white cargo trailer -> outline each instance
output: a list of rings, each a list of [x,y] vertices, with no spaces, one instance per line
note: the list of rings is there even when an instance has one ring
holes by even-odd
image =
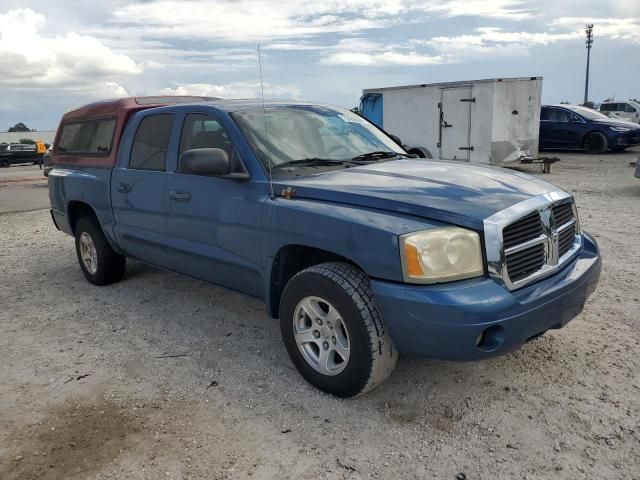
[[[445,160],[458,160],[493,164],[500,166],[537,158],[541,99],[542,77],[492,79],[367,89],[363,90],[360,107],[362,115],[389,133],[398,136],[405,145],[425,147],[434,158]]]

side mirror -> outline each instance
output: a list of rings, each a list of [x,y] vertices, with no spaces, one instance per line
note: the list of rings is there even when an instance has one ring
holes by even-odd
[[[210,176],[222,176],[231,174],[231,161],[226,151],[216,148],[200,148],[185,151],[181,156],[179,160],[179,170],[181,173]]]
[[[403,144],[400,138],[397,136],[396,135],[387,133],[387,134],[395,143],[404,148]]]

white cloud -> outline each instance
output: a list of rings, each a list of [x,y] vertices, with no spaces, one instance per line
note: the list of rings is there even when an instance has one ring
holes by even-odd
[[[525,2],[521,0],[451,0],[453,1],[436,2],[432,5],[426,7],[425,10],[433,12],[440,12],[446,16],[451,17],[466,16],[487,17],[519,21],[532,17],[532,9],[521,8]]]
[[[438,55],[433,56],[418,53],[414,51],[403,52],[391,50],[383,50],[385,51],[371,52],[360,51],[358,52],[338,52],[330,54],[320,61],[324,64],[347,65],[363,66],[382,67],[390,65],[403,65],[407,66],[428,65],[446,63],[446,59]]]
[[[114,52],[95,37],[70,32],[63,36],[45,37],[39,33],[45,25],[46,18],[30,9],[17,9],[0,16],[0,83],[17,86],[21,88],[54,86],[69,89],[77,85],[82,85],[89,81],[110,79],[116,76],[139,74],[142,68],[128,56]]]
[[[95,96],[97,98],[119,98],[131,96],[125,87],[122,86],[115,82],[103,82],[97,85],[91,87],[91,91]]]
[[[237,98],[259,98],[261,95],[261,87],[259,82],[237,82],[225,84],[214,84],[202,83],[182,84],[174,87],[164,88],[156,92],[161,95],[184,95],[207,96],[219,97],[228,99]],[[295,99],[300,98],[301,92],[297,87],[289,85],[280,85],[265,83],[264,88],[265,98],[291,98]]]
[[[476,29],[474,34],[470,34],[454,36],[440,36],[424,40],[413,40],[409,43],[430,48],[451,61],[461,61],[488,55],[495,58],[510,56],[528,55],[531,47],[541,45],[548,45],[564,41],[579,39],[582,35],[578,32],[510,32],[494,27],[482,27]]]
[[[200,38],[242,43],[286,39],[301,39],[328,33],[354,33],[414,21],[416,16],[474,16],[514,20],[521,20],[530,16],[530,12],[521,8],[521,0],[432,0],[417,2],[410,0],[327,0],[320,2],[301,0],[281,0],[276,3],[265,0],[209,1],[188,0],[162,0],[155,2],[139,2],[116,9],[114,13],[116,21],[125,25],[135,24],[137,30],[146,34],[168,38]]]
[[[584,29],[586,24],[595,24],[594,33],[594,38],[605,38],[628,41],[640,44],[640,18],[600,18],[578,17],[562,17],[552,21],[551,25],[555,27],[574,29],[580,36],[584,37]],[[636,13],[640,14],[640,6],[636,5]],[[635,3],[631,0],[629,0],[629,4]]]

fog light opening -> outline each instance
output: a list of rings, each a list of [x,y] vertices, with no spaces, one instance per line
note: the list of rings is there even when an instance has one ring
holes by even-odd
[[[505,331],[503,327],[499,326],[491,326],[480,333],[476,339],[476,344],[479,350],[486,352],[491,352],[501,347],[505,339]]]

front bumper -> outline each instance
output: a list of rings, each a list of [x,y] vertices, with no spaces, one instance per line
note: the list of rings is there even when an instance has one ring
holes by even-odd
[[[611,146],[620,146],[629,147],[633,146],[640,145],[640,130],[635,130],[630,132],[620,133],[614,136]]]
[[[438,359],[467,361],[489,358],[515,350],[528,341],[550,329],[561,328],[581,312],[587,299],[596,288],[600,276],[601,260],[596,241],[584,233],[582,247],[575,259],[567,264],[562,270],[551,276],[521,289],[510,291],[493,279],[487,278],[431,286],[401,284],[375,280],[371,282],[375,300],[382,313],[387,328],[399,352],[403,354],[425,356]]]

